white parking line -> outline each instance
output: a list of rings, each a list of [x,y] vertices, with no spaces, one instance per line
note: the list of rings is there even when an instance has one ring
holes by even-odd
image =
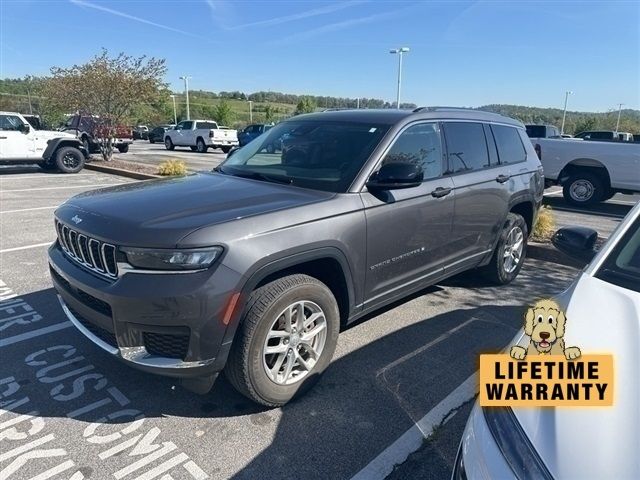
[[[59,206],[57,205],[54,206],[38,207],[14,210],[0,211],[0,216],[1,214],[14,213],[23,212],[40,210],[53,209],[57,208]]]
[[[30,175],[25,175],[19,176],[9,175],[0,177],[0,181],[3,180],[26,179],[51,178],[60,179],[64,178],[68,179],[70,178],[68,174],[34,174]],[[95,176],[97,174],[73,174],[73,178],[81,177]],[[0,169],[0,173],[3,171]]]
[[[392,444],[388,447],[352,478],[352,480],[381,480],[387,477],[393,470],[395,466],[403,463],[410,454],[418,450],[422,445],[423,441],[431,436],[434,428],[453,417],[450,412],[473,398],[478,389],[477,371],[469,377]]]
[[[5,253],[24,250],[46,246],[50,246],[53,241],[43,243],[25,246],[6,249],[0,250],[0,254]]]
[[[4,338],[0,340],[0,348],[16,343],[31,339],[32,338],[44,335],[60,330],[72,327],[74,325],[69,321],[65,321],[60,323],[59,323],[20,334],[10,337]]]
[[[80,185],[71,185],[59,187],[44,187],[40,188],[20,189],[11,189],[7,190],[7,189],[0,190],[0,193],[11,192],[29,192],[45,190],[73,189],[74,188],[85,188],[104,187],[111,186],[122,185],[122,183],[115,183],[113,184],[102,184]]]

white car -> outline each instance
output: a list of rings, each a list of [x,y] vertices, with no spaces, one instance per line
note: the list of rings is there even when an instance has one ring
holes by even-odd
[[[220,126],[215,121],[207,120],[189,120],[178,123],[172,130],[168,130],[165,134],[164,141],[167,150],[172,150],[177,146],[188,146],[192,150],[200,153],[204,153],[210,148],[220,148],[224,153],[228,153],[231,149],[239,144],[236,130]]]
[[[568,343],[581,347],[582,353],[611,353],[614,358],[614,403],[612,407],[536,408],[483,408],[475,404],[464,432],[453,473],[452,479],[614,479],[619,480],[640,478],[640,337],[640,201],[629,213],[605,245],[569,288],[556,299],[565,310],[568,324]],[[597,233],[577,226],[559,230],[554,243],[565,252],[582,258],[591,254]],[[520,332],[511,344],[519,344],[524,334]]]
[[[618,192],[631,194],[640,191],[640,143],[601,141],[588,141],[577,139],[530,138],[543,166],[547,186],[555,184],[562,185],[565,200],[574,205],[587,205],[607,200]]]
[[[65,173],[76,173],[83,168],[88,153],[80,141],[72,134],[56,131],[37,130],[18,112],[0,112],[0,164],[8,164],[25,163],[32,164],[37,163],[47,170],[57,169]]]

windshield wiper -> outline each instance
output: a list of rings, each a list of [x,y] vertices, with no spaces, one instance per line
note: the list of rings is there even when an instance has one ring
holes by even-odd
[[[234,170],[233,172],[229,171],[223,171],[218,168],[217,172],[221,173],[239,177],[253,179],[275,183],[286,184],[290,184],[294,182],[292,178],[282,176],[265,174],[253,171],[244,171]]]

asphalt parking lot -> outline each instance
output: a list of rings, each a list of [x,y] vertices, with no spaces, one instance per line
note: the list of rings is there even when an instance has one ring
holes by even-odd
[[[210,393],[202,397],[185,391],[172,380],[148,375],[128,368],[97,349],[67,322],[51,287],[46,258],[47,245],[55,239],[52,220],[55,207],[76,193],[131,180],[88,171],[75,175],[46,174],[31,166],[0,171],[0,442],[0,478],[144,479],[197,478],[382,478],[390,472],[393,478],[448,478],[458,444],[475,393],[474,378],[479,354],[503,350],[520,327],[525,306],[540,296],[554,295],[569,285],[577,270],[529,259],[517,280],[507,287],[486,287],[475,275],[458,276],[364,319],[341,333],[335,358],[321,382],[306,396],[280,409],[262,409],[235,392],[221,375]],[[595,216],[594,223],[619,222],[615,217]],[[209,153],[202,162],[215,162],[217,154]],[[188,158],[200,155],[186,150]]]
[[[168,159],[177,159],[185,161],[188,169],[192,171],[200,171],[205,170],[209,171],[224,160],[227,156],[219,149],[210,149],[204,154],[192,151],[187,147],[177,147],[172,152],[165,149],[164,144],[160,143],[151,144],[145,140],[136,140],[130,147],[128,152],[123,154],[115,153],[113,158],[144,163],[150,165],[157,165]]]

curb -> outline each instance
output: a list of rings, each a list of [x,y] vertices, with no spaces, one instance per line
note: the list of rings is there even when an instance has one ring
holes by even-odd
[[[581,269],[587,264],[585,262],[581,262],[566,255],[559,251],[550,244],[534,242],[529,242],[527,245],[527,257],[535,259],[554,263],[576,268]]]
[[[165,178],[159,175],[148,174],[139,172],[135,172],[123,169],[89,163],[85,164],[84,168],[104,173],[112,174],[139,180],[146,180],[150,179]]]

